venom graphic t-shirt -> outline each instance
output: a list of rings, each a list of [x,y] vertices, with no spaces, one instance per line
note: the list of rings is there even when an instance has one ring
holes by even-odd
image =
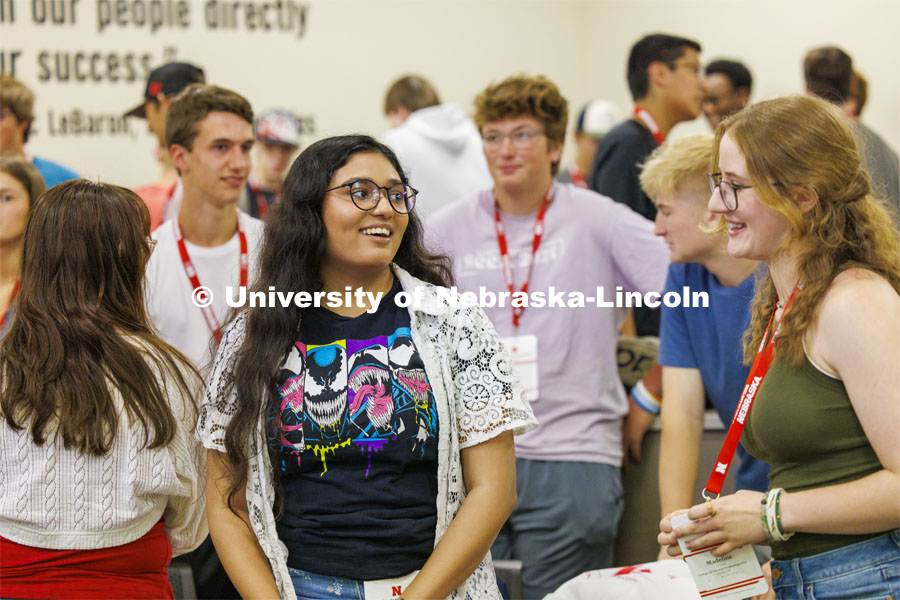
[[[396,281],[390,293],[384,296],[376,312],[352,318],[343,317],[319,307],[303,311],[300,338],[293,346],[279,374],[281,409],[278,415],[280,439],[269,441],[279,447],[286,510],[278,522],[278,534],[289,550],[288,566],[320,574],[363,580],[396,577],[422,567],[433,549],[436,523],[438,421],[434,397],[417,350],[410,335],[410,313],[393,302],[400,285]]]

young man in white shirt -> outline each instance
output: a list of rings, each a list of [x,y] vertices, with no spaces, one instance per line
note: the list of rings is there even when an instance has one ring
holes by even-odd
[[[163,339],[188,356],[202,372],[211,358],[209,351],[211,339],[218,336],[229,311],[226,296],[227,289],[249,284],[252,279],[255,253],[262,239],[262,222],[237,210],[236,206],[250,171],[250,150],[254,143],[252,108],[248,101],[237,93],[211,85],[192,85],[174,99],[169,109],[166,132],[170,156],[182,179],[184,190],[183,201],[177,217],[163,223],[153,234],[159,242],[148,264],[148,311]]]
[[[211,85],[192,84],[172,100],[167,116],[166,137],[169,154],[183,184],[183,199],[177,216],[164,222],[152,235],[158,242],[147,267],[147,307],[150,318],[162,338],[187,356],[203,374],[211,360],[211,341],[219,336],[230,310],[226,300],[227,287],[248,286],[255,276],[256,253],[262,241],[263,223],[238,210],[236,206],[251,169],[250,151],[254,143],[252,107],[247,100],[235,92]],[[185,556],[192,567],[198,598],[239,598],[219,561],[208,537],[199,549]]]

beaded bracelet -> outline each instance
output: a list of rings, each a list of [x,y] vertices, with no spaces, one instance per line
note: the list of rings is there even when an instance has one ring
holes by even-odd
[[[781,488],[776,488],[769,491],[763,500],[763,505],[761,510],[763,514],[762,520],[767,539],[771,542],[784,542],[792,537],[794,533],[785,533],[781,522],[780,505],[780,498],[785,489]]]
[[[794,532],[789,533],[785,534],[781,519],[780,502],[781,496],[784,491],[783,489],[779,489],[779,493],[777,495],[775,499],[775,510],[776,522],[777,528],[781,536],[783,536],[785,541],[791,537]]]

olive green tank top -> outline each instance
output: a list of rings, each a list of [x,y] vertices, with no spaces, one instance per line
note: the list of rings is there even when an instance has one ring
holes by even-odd
[[[788,493],[854,481],[879,470],[883,467],[868,440],[856,415],[842,381],[824,373],[807,359],[799,366],[794,367],[779,359],[776,355],[752,405],[741,441],[745,449],[754,457],[770,464],[770,488],[784,488]],[[798,532],[789,541],[771,544],[773,557],[782,560],[809,556],[859,542],[881,534],[849,535],[817,534]]]

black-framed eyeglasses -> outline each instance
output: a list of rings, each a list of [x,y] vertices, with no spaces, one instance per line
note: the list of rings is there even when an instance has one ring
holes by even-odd
[[[737,184],[722,180],[722,173],[707,173],[711,193],[714,193],[718,189],[724,205],[727,211],[731,212],[737,210],[738,204],[738,190],[753,188],[752,186]]]
[[[418,191],[407,184],[397,183],[387,187],[380,186],[368,179],[358,179],[326,190],[326,192],[334,191],[345,187],[349,189],[350,198],[356,207],[365,211],[373,210],[380,201],[383,190],[392,209],[399,214],[409,214],[414,208]]]

